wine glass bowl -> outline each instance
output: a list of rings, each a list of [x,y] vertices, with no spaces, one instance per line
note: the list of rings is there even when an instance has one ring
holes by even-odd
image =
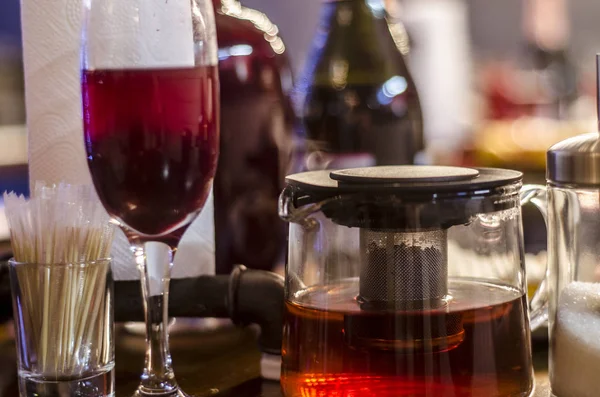
[[[201,211],[210,192],[217,164],[219,143],[219,102],[215,24],[211,0],[166,1],[160,0],[84,0],[83,5],[85,15],[82,36],[82,66],[81,81],[85,148],[93,184],[104,207],[128,238],[140,275],[146,323],[146,349],[145,366],[135,396],[185,396],[175,380],[168,343],[168,304],[170,272],[179,240],[189,225]]]
[[[213,65],[182,69],[107,70],[87,70],[83,72],[82,81],[86,119],[85,139],[91,173],[100,198],[108,212],[122,223],[141,234],[154,236],[166,234],[190,222],[205,203],[215,171],[218,152],[217,87],[217,71]]]

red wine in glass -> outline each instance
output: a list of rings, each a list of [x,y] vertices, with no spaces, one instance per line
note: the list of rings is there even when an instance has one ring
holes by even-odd
[[[216,167],[219,149],[219,119],[218,74],[215,66],[201,66],[189,68],[104,70],[82,71],[82,90],[85,146],[92,178],[100,199],[109,214],[131,229],[144,235],[155,236],[165,235],[189,223],[203,207],[210,190]]]

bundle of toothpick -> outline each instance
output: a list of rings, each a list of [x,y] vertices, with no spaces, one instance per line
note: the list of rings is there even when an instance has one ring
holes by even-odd
[[[28,353],[32,358],[32,370],[49,377],[66,378],[81,375],[105,364],[112,359],[110,299],[107,289],[110,285],[110,263],[108,259],[114,230],[92,187],[63,184],[49,185],[37,182],[30,200],[12,193],[4,193],[4,201],[15,261],[20,263],[11,268],[11,279],[17,280],[20,297],[19,313],[15,313],[23,323],[21,332],[27,333]]]

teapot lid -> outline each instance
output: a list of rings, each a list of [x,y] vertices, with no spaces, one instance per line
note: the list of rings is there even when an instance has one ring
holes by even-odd
[[[549,183],[588,186],[600,186],[600,135],[597,133],[588,133],[563,140],[550,148],[547,153],[547,162],[546,177]]]
[[[468,222],[473,215],[507,210],[515,205],[515,201],[507,198],[518,192],[523,173],[504,169],[401,165],[397,166],[383,166],[331,171],[327,170],[307,172],[286,176],[287,187],[282,195],[297,208],[318,202],[321,211],[336,224],[354,227],[387,230],[424,230],[441,229]],[[284,211],[279,214],[285,219],[289,218],[289,213]],[[506,189],[510,185],[516,185],[511,189]]]
[[[459,192],[493,188],[521,181],[522,173],[517,171],[491,168],[472,168],[440,166],[399,165],[401,166],[382,166],[358,168],[332,171],[328,170],[306,172],[287,176],[286,181],[289,185],[296,186],[309,193],[335,194],[356,192],[387,193],[409,192],[414,193]]]

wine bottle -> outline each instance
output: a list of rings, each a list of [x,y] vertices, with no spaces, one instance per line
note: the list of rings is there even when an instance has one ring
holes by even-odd
[[[214,5],[219,49],[219,68],[221,95],[221,138],[219,162],[214,182],[215,214],[216,273],[228,274],[235,264],[243,264],[250,268],[269,270],[282,261],[286,241],[286,228],[277,213],[277,201],[284,184],[284,178],[291,165],[293,138],[293,111],[291,103],[292,76],[284,45],[277,28],[263,13],[243,6],[236,0],[213,0]]]
[[[323,2],[320,23],[304,74],[296,87],[294,100],[307,140],[307,153],[304,166],[308,169],[339,168],[376,165],[413,164],[415,154],[423,149],[422,117],[417,91],[399,48],[393,38],[387,21],[385,8],[381,0],[340,0]]]

